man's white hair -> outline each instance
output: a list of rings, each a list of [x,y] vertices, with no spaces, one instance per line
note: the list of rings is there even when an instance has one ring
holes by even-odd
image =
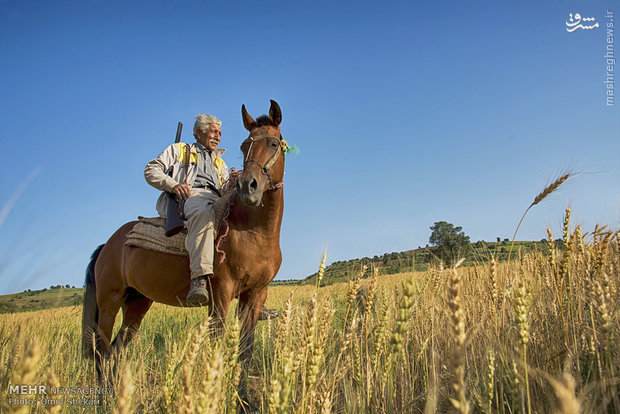
[[[221,120],[214,116],[205,114],[198,114],[193,128],[193,134],[195,138],[198,130],[206,130],[210,124],[216,124],[221,126],[222,123]]]

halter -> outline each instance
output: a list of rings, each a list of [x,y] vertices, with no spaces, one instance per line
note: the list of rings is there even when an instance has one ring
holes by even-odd
[[[250,141],[250,145],[248,149],[246,158],[244,161],[244,170],[247,163],[253,163],[259,166],[262,172],[267,178],[269,182],[270,186],[267,190],[274,190],[282,187],[283,181],[277,184],[273,184],[272,180],[269,174],[270,170],[278,159],[282,150],[282,138],[274,135],[267,134],[254,137],[252,136],[248,137],[242,144],[242,145]],[[273,138],[277,140],[279,144],[274,153],[264,165],[262,165],[257,161],[250,157],[252,146],[255,142],[268,138]]]

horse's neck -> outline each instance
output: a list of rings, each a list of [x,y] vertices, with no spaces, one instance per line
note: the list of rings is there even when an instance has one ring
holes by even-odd
[[[233,213],[234,221],[238,220],[239,224],[243,223],[248,226],[254,231],[262,232],[269,236],[274,236],[279,240],[280,229],[283,212],[283,189],[281,188],[271,191],[266,191],[263,196],[261,205],[257,207],[250,207],[239,205],[238,198],[233,206]]]

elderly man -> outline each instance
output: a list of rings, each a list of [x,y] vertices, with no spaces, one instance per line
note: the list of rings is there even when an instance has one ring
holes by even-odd
[[[157,211],[161,217],[165,217],[167,209],[167,199],[165,192],[173,193],[181,203],[188,232],[185,243],[190,259],[191,283],[186,303],[191,306],[200,306],[207,303],[209,296],[207,288],[208,280],[213,274],[214,234],[214,223],[215,215],[212,204],[220,197],[223,183],[228,179],[228,168],[221,157],[225,150],[218,148],[221,138],[221,121],[214,116],[199,113],[196,117],[193,132],[196,142],[192,144],[179,143],[168,146],[159,156],[148,163],[144,171],[146,182],[163,192],[157,202]]]

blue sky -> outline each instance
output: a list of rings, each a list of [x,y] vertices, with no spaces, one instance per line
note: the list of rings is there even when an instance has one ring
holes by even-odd
[[[620,107],[605,105],[606,9],[618,12],[614,1],[573,2],[433,2],[418,6],[410,2],[317,2],[81,1],[0,1],[0,166],[0,208],[8,206],[22,184],[26,184],[0,228],[0,294],[64,284],[81,286],[90,253],[123,223],[141,215],[154,215],[158,192],[143,181],[143,166],[173,140],[178,120],[184,122],[183,140],[192,142],[191,127],[196,113],[212,113],[223,119],[222,147],[230,149],[224,157],[229,166],[241,167],[240,143],[246,136],[239,111],[243,103],[254,117],[268,111],[270,98],[278,101],[283,111],[282,133],[288,141],[301,149],[300,155],[287,157],[284,218],[281,239],[284,261],[277,279],[299,279],[317,270],[323,250],[329,262],[405,250],[428,244],[431,224],[443,220],[461,226],[472,241],[511,237],[523,212],[543,186],[567,168],[580,173],[559,192],[533,209],[521,227],[519,240],[544,239],[548,225],[559,235],[564,207],[572,206],[574,220],[590,230],[597,222],[620,228]],[[571,12],[594,18],[602,27],[568,33],[565,26]]]

